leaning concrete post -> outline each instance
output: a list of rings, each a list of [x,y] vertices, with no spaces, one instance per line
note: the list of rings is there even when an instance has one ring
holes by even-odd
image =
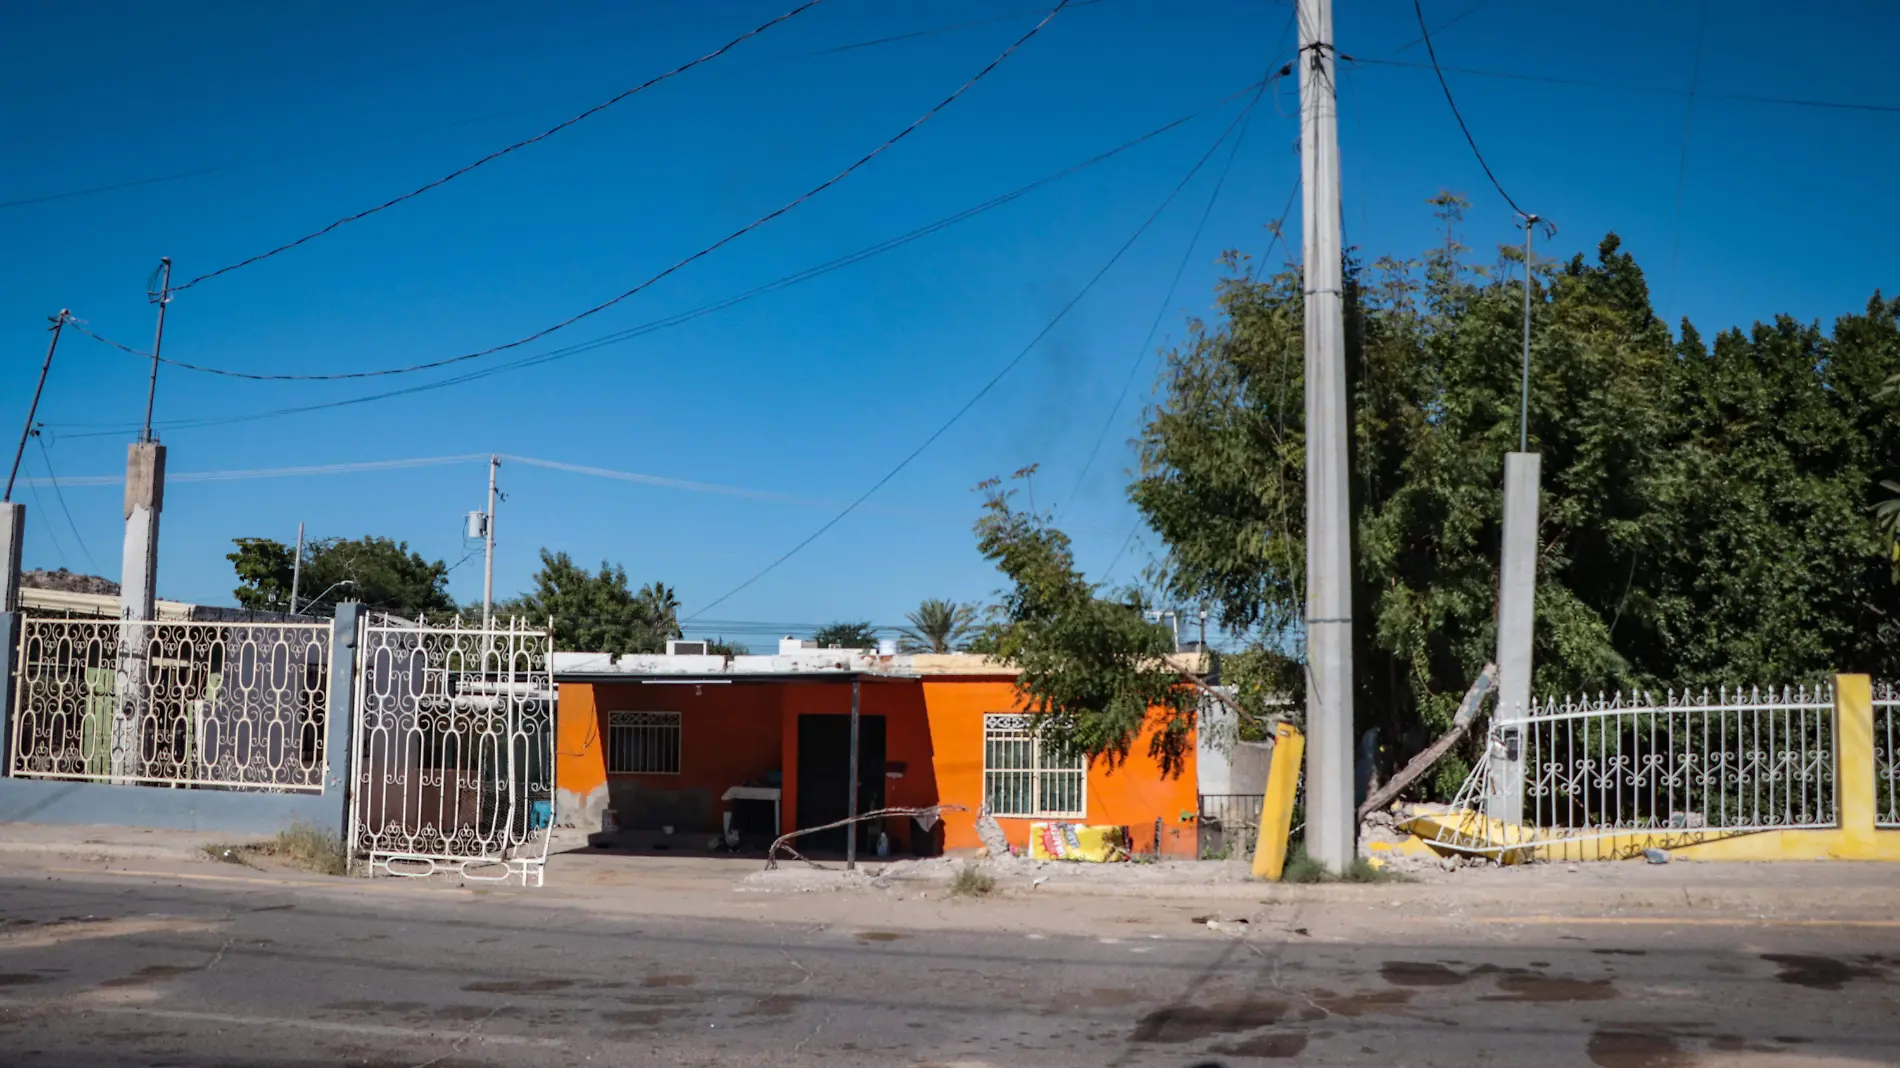
[[[1522,823],[1524,783],[1523,722],[1529,715],[1533,652],[1539,499],[1541,459],[1539,454],[1520,452],[1506,456],[1498,616],[1497,656],[1499,692],[1496,715],[1501,751],[1493,750],[1491,784],[1486,803],[1488,817],[1510,824]]]

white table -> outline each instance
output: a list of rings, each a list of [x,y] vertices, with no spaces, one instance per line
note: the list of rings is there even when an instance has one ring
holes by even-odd
[[[773,802],[774,810],[773,833],[775,837],[782,832],[781,800],[782,792],[781,788],[735,786],[727,789],[722,796],[721,801],[747,800],[768,801]],[[729,831],[731,826],[731,813],[729,808],[724,815],[724,829]]]

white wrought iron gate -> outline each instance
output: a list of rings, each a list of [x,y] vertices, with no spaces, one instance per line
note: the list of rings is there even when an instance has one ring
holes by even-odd
[[[418,623],[375,617],[366,620],[360,642],[352,753],[350,854],[373,874],[424,876],[450,869],[470,878],[541,885],[551,830],[554,777],[555,696],[548,670],[549,634],[514,621],[491,627]]]

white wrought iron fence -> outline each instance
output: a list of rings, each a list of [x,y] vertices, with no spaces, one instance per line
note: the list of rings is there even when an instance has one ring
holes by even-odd
[[[231,623],[26,618],[21,623],[9,774],[16,777],[104,782],[132,785],[312,792],[323,790],[331,628],[323,623]]]
[[[1831,686],[1686,693],[1612,695],[1536,703],[1525,719],[1493,725],[1485,752],[1453,805],[1469,814],[1453,844],[1482,853],[1656,831],[1690,841],[1718,834],[1780,829],[1833,827],[1837,822],[1835,728]],[[1509,795],[1513,735],[1521,753],[1523,784],[1522,826],[1506,829],[1479,819],[1495,798]]]
[[[1891,683],[1882,682],[1875,689],[1873,705],[1876,787],[1876,824],[1879,828],[1900,829],[1900,758],[1900,697],[1900,690]]]
[[[549,633],[514,621],[487,629],[453,620],[439,626],[383,619],[365,622],[361,643],[352,763],[351,852],[374,873],[421,876],[452,869],[470,878],[542,883],[553,816],[555,696],[548,670]]]

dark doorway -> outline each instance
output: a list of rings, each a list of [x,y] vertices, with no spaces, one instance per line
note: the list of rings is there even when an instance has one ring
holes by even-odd
[[[849,802],[850,715],[843,714],[815,714],[798,716],[796,827],[807,828],[847,819]],[[859,814],[881,808],[884,802],[886,725],[883,716],[861,715],[859,723]],[[791,844],[800,851],[815,850],[844,851],[847,841],[844,827],[801,837]],[[859,824],[860,846],[876,837],[873,823]]]

